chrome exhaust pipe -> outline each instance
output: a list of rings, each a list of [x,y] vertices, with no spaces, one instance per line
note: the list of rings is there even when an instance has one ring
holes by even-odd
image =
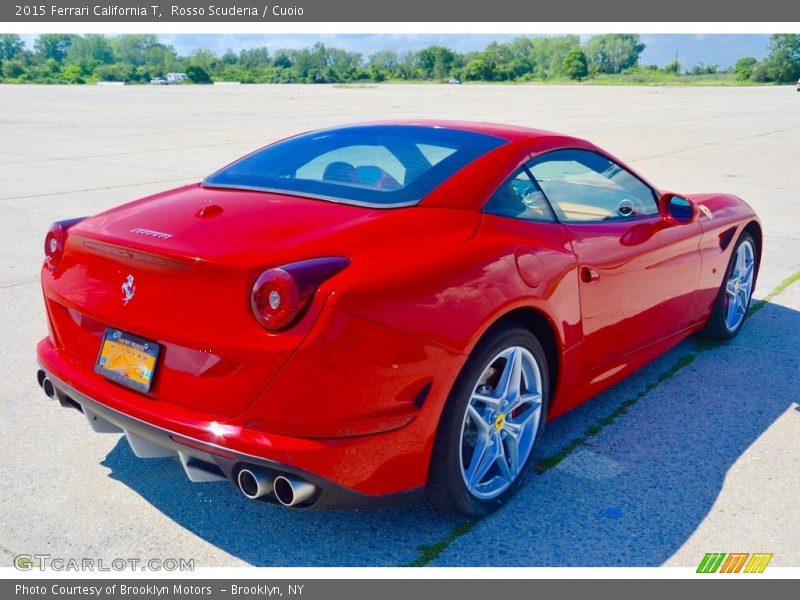
[[[49,378],[45,376],[42,381],[41,385],[44,392],[47,397],[51,399],[56,399],[56,392],[53,384]]]
[[[256,467],[247,467],[241,469],[237,476],[237,484],[240,491],[249,499],[257,499],[269,493],[273,490],[273,483],[270,475],[266,472]]]
[[[315,493],[317,489],[315,485],[305,481],[281,475],[275,478],[273,485],[276,497],[281,504],[288,507],[294,506],[303,503],[312,497]]]

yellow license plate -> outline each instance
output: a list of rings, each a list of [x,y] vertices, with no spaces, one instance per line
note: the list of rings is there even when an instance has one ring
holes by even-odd
[[[148,392],[151,387],[160,349],[158,344],[121,331],[116,329],[109,328],[105,331],[95,371],[116,382],[143,392]]]

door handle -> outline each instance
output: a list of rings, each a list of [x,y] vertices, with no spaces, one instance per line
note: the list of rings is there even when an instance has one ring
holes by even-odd
[[[583,283],[591,283],[599,279],[600,275],[597,271],[587,266],[583,266],[580,270],[580,278]]]

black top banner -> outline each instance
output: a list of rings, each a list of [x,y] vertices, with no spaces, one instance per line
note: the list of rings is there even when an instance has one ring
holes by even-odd
[[[800,22],[800,3],[783,0],[760,0],[756,3],[733,0],[723,3],[716,0],[586,0],[521,2],[517,0],[456,1],[404,0],[400,2],[382,2],[374,0],[240,0],[173,0],[169,3],[158,0],[123,0],[96,3],[71,0],[32,1],[14,0],[0,4],[0,21],[9,22],[314,22],[534,22],[740,22]]]

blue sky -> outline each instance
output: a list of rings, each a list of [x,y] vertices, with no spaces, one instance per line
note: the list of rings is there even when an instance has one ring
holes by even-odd
[[[518,36],[506,34],[497,35],[489,34],[373,34],[322,35],[288,34],[176,34],[158,36],[162,41],[175,47],[179,54],[184,55],[198,48],[205,48],[220,54],[229,48],[237,52],[245,48],[265,46],[271,50],[282,48],[297,48],[309,46],[319,41],[327,45],[359,52],[366,56],[382,49],[394,49],[398,51],[415,50],[434,44],[444,45],[460,52],[482,49],[492,41],[508,41]],[[641,63],[661,66],[674,59],[677,53],[679,61],[686,67],[691,67],[701,62],[705,64],[716,64],[722,68],[731,67],[739,57],[753,56],[759,59],[765,57],[769,36],[760,34],[744,35],[712,34],[647,34],[640,37],[647,46],[641,57]],[[26,41],[30,47],[36,35],[24,35]]]

